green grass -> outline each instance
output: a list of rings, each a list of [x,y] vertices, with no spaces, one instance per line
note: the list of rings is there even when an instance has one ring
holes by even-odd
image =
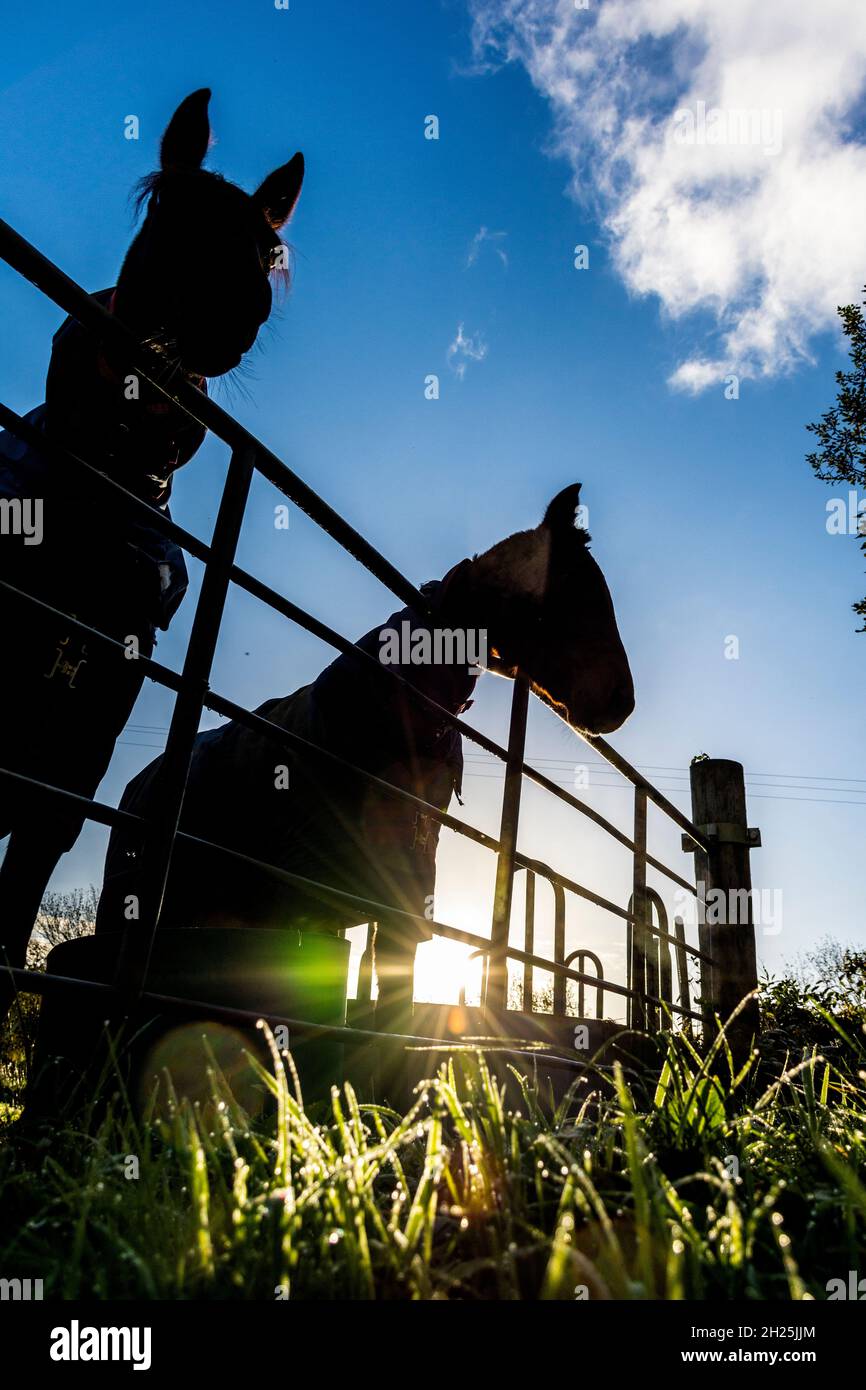
[[[866,1054],[861,1025],[839,1034],[840,1052],[829,1062],[813,1048],[770,1071],[755,1055],[737,1072],[722,1038],[703,1060],[685,1035],[658,1038],[658,1063],[644,1080],[621,1070],[589,1080],[555,1106],[515,1072],[507,1089],[477,1053],[458,1053],[420,1088],[408,1114],[360,1102],[349,1085],[332,1091],[330,1103],[304,1108],[290,1062],[272,1049],[272,1068],[260,1072],[274,1103],[270,1118],[254,1122],[241,1110],[215,1064],[210,1067],[211,1102],[194,1108],[163,1084],[150,1115],[138,1123],[120,1098],[94,1129],[64,1127],[35,1142],[8,1134],[0,1148],[0,1274],[43,1279],[46,1298],[356,1299],[825,1298],[827,1281],[862,1266],[866,1207]]]

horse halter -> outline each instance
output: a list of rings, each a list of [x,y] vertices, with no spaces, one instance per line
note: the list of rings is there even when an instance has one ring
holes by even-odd
[[[158,372],[152,373],[154,384],[168,390],[179,377],[202,390],[206,390],[206,380],[204,376],[183,370],[180,358],[169,353],[173,342],[167,336],[164,329],[160,328],[141,341],[151,355],[164,358],[164,364]],[[104,350],[100,347],[97,356],[97,369],[102,377],[117,386],[124,384],[127,374],[122,379],[109,362]],[[144,405],[145,410],[152,414],[166,414],[171,408],[173,403],[166,401],[155,401]],[[116,293],[114,288],[105,307],[110,314],[115,315]]]
[[[125,471],[121,480],[130,485],[130,473],[140,475],[151,500],[157,506],[166,500],[172,474],[192,457],[203,440],[206,430],[181,412],[172,400],[161,397],[156,387],[170,390],[180,377],[206,392],[206,378],[184,371],[178,358],[170,356],[164,338],[154,333],[143,345],[165,357],[165,368],[151,375],[154,386],[143,380],[133,397],[126,393],[136,374],[132,369],[120,370],[100,342],[93,345],[74,320],[67,320],[56,335],[49,374],[56,382],[51,412],[59,408],[69,419],[70,407],[77,417],[78,429],[86,430],[86,437],[101,450],[106,462]],[[94,297],[111,313],[115,312],[116,290],[98,292]],[[137,457],[129,448],[137,436],[134,412],[144,433],[142,455]],[[96,400],[86,383],[92,371]],[[92,353],[89,370],[86,364],[88,347]]]
[[[496,637],[501,645],[510,632],[518,634],[524,661],[531,661],[541,636],[543,601],[528,593],[509,594],[492,586],[480,587],[471,583],[470,575],[475,561],[467,557],[453,566],[443,578],[436,608],[439,612],[451,605],[450,618],[458,617],[461,626],[482,628],[487,634],[488,650],[501,660]],[[516,664],[513,668],[515,675],[521,668]],[[463,588],[463,580],[470,581]]]

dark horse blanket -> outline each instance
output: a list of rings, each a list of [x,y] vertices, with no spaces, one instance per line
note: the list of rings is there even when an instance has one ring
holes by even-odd
[[[157,628],[166,628],[188,585],[182,551],[129,505],[80,469],[60,463],[50,447],[53,440],[79,454],[139,497],[166,513],[171,472],[193,455],[204,434],[197,425],[167,428],[165,412],[157,401],[140,402],[145,429],[132,432],[117,415],[117,384],[93,339],[68,319],[55,336],[48,382],[48,403],[27,414],[26,423],[46,440],[45,452],[8,431],[0,433],[0,579],[126,644],[127,659],[5,590],[0,590],[4,671],[0,692],[0,766],[92,798],[140,689],[144,671],[134,654],[151,655]],[[0,779],[0,836],[32,823],[52,836],[58,849],[70,848],[84,821],[79,811],[28,793],[21,785]]]
[[[440,823],[387,791],[310,752],[284,753],[276,742],[233,722],[197,737],[181,824],[182,830],[339,889],[431,918]],[[390,678],[378,663],[364,662],[351,652],[340,655],[310,685],[261,705],[255,713],[444,810],[463,779],[461,738],[453,726]],[[340,912],[327,898],[289,887],[253,867],[177,841],[161,922],[164,927],[186,928],[201,925],[344,927],[362,922],[373,914],[350,908]],[[125,827],[112,832],[98,929],[124,926],[123,901],[136,891],[136,840]],[[463,665],[418,666],[394,665],[393,670],[454,714],[468,707],[477,672]],[[424,926],[379,914],[379,948],[410,952],[431,932]],[[154,761],[128,785],[120,806],[143,816],[154,810],[161,759]],[[397,630],[408,620],[415,632],[432,624],[407,608],[364,636],[356,646],[378,659],[383,629]],[[435,613],[446,584],[435,582],[422,590]]]

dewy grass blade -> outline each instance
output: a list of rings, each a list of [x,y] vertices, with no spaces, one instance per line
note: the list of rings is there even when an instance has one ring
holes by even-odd
[[[866,1225],[866,1086],[859,1045],[851,1025],[826,1057],[812,1044],[800,1063],[771,1073],[764,1055],[733,1072],[717,1048],[718,1070],[710,1075],[688,1036],[665,1037],[655,1071],[594,1075],[588,1096],[579,1085],[551,1105],[545,1091],[507,1064],[500,1073],[467,1049],[421,1084],[406,1114],[362,1102],[351,1085],[305,1110],[288,1055],[270,1053],[270,1066],[249,1051],[250,1073],[266,1104],[257,1116],[244,1112],[214,1057],[202,1053],[207,1095],[197,1109],[177,1093],[170,1073],[162,1073],[144,1107],[134,1113],[123,1094],[91,1111],[92,1133],[61,1124],[32,1172],[19,1162],[13,1136],[0,1143],[0,1219],[12,1209],[17,1221],[0,1223],[0,1257],[46,1279],[46,1296],[155,1298],[319,1298],[544,1298],[600,1297],[694,1299],[826,1297],[827,1281],[855,1268]]]

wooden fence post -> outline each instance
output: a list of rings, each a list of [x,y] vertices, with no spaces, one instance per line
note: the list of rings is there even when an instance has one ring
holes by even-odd
[[[691,764],[690,772],[693,822],[708,837],[708,852],[695,848],[695,879],[698,890],[699,942],[701,951],[712,958],[713,964],[701,963],[701,1002],[706,1038],[715,1032],[714,1014],[725,1023],[741,1000],[757,987],[757,969],[749,855],[750,848],[760,846],[760,832],[748,829],[744,773],[741,763],[725,759],[699,758]],[[727,1032],[734,1055],[742,1060],[759,1028],[758,1000],[751,999]]]

